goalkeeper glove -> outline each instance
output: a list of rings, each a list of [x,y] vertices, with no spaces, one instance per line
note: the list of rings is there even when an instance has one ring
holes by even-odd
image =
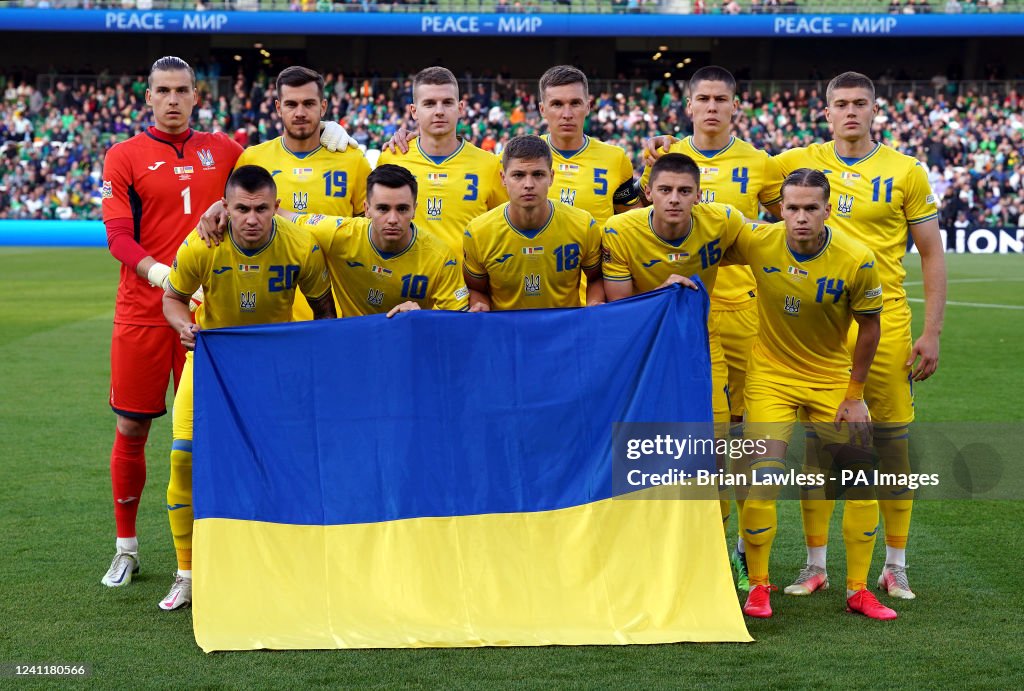
[[[204,292],[202,287],[199,287],[193,294],[190,299],[189,307],[191,312],[196,312],[202,305],[204,298]]]
[[[328,151],[335,152],[345,152],[350,146],[358,148],[359,144],[347,132],[343,126],[336,122],[332,121],[325,121],[323,124],[323,129],[321,133],[320,142]]]
[[[147,279],[152,286],[166,289],[171,271],[170,267],[156,261],[148,270],[147,275]]]

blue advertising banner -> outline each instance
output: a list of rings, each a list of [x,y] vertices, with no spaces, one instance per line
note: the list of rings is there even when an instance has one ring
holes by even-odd
[[[101,221],[20,220],[0,220],[0,246],[58,246],[107,247],[106,232]],[[971,229],[940,230],[943,245],[948,253],[963,254],[1013,254],[1024,253],[1024,228],[969,228]],[[909,251],[916,252],[912,244]]]
[[[381,35],[456,36],[630,36],[747,37],[793,36],[836,37],[1008,36],[1024,34],[1024,14],[960,15],[840,15],[818,14],[725,16],[661,14],[641,15],[535,14],[350,13],[227,12],[17,9],[0,9],[0,31],[39,31],[228,34]]]

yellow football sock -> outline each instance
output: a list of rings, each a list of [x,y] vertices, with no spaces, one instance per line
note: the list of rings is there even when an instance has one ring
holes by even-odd
[[[806,546],[810,548],[827,546],[830,524],[835,505],[834,499],[827,499],[826,485],[801,488],[801,507],[802,523]],[[827,475],[832,466],[831,452],[824,448],[818,436],[809,425],[806,427],[804,472],[808,474],[821,473]]]
[[[737,517],[742,516],[743,503],[747,495],[747,487],[737,483],[733,488],[737,510]],[[745,471],[748,460],[745,456],[741,455],[739,458],[730,458],[731,472],[734,478]],[[742,422],[734,421],[730,429],[730,436],[734,439],[743,440],[743,426]],[[738,519],[737,528],[738,544],[743,544],[743,531]]]
[[[879,489],[878,499],[884,522],[886,545],[893,548],[906,549],[913,504],[914,492],[908,488],[884,487]],[[876,426],[874,437],[875,446],[879,459],[879,472],[905,474],[910,472],[908,428],[904,426],[894,427],[884,427]]]
[[[770,585],[769,572],[769,561],[772,544],[777,531],[777,522],[776,499],[779,488],[775,485],[760,485],[752,488],[743,504],[740,524],[745,545],[749,579],[750,585]],[[782,473],[784,469],[783,458],[762,458],[751,464],[754,476],[762,478],[766,475]]]
[[[170,459],[170,478],[167,491],[167,509],[179,570],[190,570],[192,558],[192,537],[193,519],[192,496],[192,440],[174,439]]]
[[[776,500],[748,499],[744,504],[741,516],[741,524],[746,551],[748,574],[750,585],[769,585],[769,562],[771,546],[777,531]]]
[[[855,591],[865,589],[878,529],[878,501],[871,499],[849,499],[844,502],[843,532],[847,558],[847,590]]]

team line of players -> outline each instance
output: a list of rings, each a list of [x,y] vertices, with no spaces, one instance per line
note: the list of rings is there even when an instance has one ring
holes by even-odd
[[[187,365],[178,341],[191,346],[195,329],[300,318],[399,312],[419,308],[485,310],[592,305],[700,277],[713,297],[709,320],[716,422],[748,420],[746,436],[776,441],[771,453],[754,460],[754,472],[778,473],[796,414],[812,423],[808,466],[853,449],[835,434],[831,422],[847,421],[855,435],[867,438],[868,400],[875,423],[874,446],[884,468],[907,468],[907,426],[913,419],[912,381],[929,377],[936,369],[946,282],[934,200],[919,162],[871,140],[875,103],[872,82],[856,72],[838,76],[828,87],[828,114],[835,140],[771,157],[730,134],[736,84],[728,70],[704,67],[690,80],[687,106],[695,127],[692,137],[648,143],[652,164],[636,184],[625,152],[582,133],[590,102],[585,75],[571,66],[554,67],[540,81],[541,109],[551,134],[513,139],[500,160],[454,135],[463,107],[454,75],[442,67],[427,68],[413,80],[418,137],[399,136],[372,174],[360,151],[345,147],[348,136],[319,122],[326,108],[319,74],[291,67],[278,76],[278,107],[286,134],[242,152],[225,137],[194,132],[187,125],[195,88],[190,68],[175,57],[155,62],[147,94],[157,126],[110,151],[105,169],[104,210],[113,253],[124,263],[113,337],[111,404],[119,418],[111,464],[118,532],[117,554],[103,581],[113,586],[129,583],[139,564],[134,519],[145,473],[141,449],[151,418],[163,413],[166,379],[140,391],[139,363],[146,348],[128,354],[123,331],[138,331],[151,351],[160,340],[160,360],[144,371],[178,372]],[[191,600],[191,380],[183,377],[176,399],[168,506],[179,563],[174,585],[160,607],[173,610]],[[743,611],[752,616],[771,616],[768,555],[777,527],[773,495],[738,497],[740,533],[733,555],[740,587],[751,589]],[[865,588],[880,506],[874,496],[845,502],[848,608],[878,619],[896,617]],[[886,563],[878,584],[895,597],[913,597],[904,568],[912,498],[900,490],[881,502],[886,532]],[[808,594],[828,587],[825,548],[833,503],[810,490],[801,505],[809,561],[787,593]],[[926,298],[925,333],[913,343],[901,265],[909,231],[922,257]],[[207,227],[223,216],[229,241],[209,247],[198,232],[178,248],[166,219],[180,217],[178,244],[208,205]],[[206,302],[194,326],[188,316],[189,298],[202,287]],[[785,220],[778,224],[754,224],[760,203]],[[288,314],[297,287],[311,311]],[[213,203],[232,168],[222,212]],[[729,517],[730,501],[721,497],[723,521]],[[142,468],[142,482],[123,467]],[[154,306],[161,302],[172,330]],[[133,225],[134,247],[123,235]],[[855,455],[847,465],[870,462]]]

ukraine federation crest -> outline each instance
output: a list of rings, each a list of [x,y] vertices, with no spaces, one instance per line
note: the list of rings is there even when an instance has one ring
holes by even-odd
[[[301,212],[306,210],[308,206],[308,193],[300,192],[293,192],[293,208],[297,211]]]
[[[196,152],[204,168],[210,168],[215,166],[215,161],[211,149],[200,149]]]
[[[256,293],[253,291],[242,291],[240,294],[240,310],[243,312],[252,312],[256,310]]]
[[[854,202],[854,195],[839,194],[837,201],[837,214],[844,216],[848,216],[852,213],[852,209]]]
[[[440,219],[442,212],[442,199],[438,197],[429,197],[426,201],[427,213],[429,219]]]
[[[785,313],[792,315],[797,315],[799,314],[801,299],[793,296],[786,296],[785,301]]]
[[[574,206],[576,195],[576,190],[569,188],[560,188],[560,202],[567,205]]]
[[[526,295],[541,295],[541,279],[539,274],[526,274],[524,277],[524,291]]]

